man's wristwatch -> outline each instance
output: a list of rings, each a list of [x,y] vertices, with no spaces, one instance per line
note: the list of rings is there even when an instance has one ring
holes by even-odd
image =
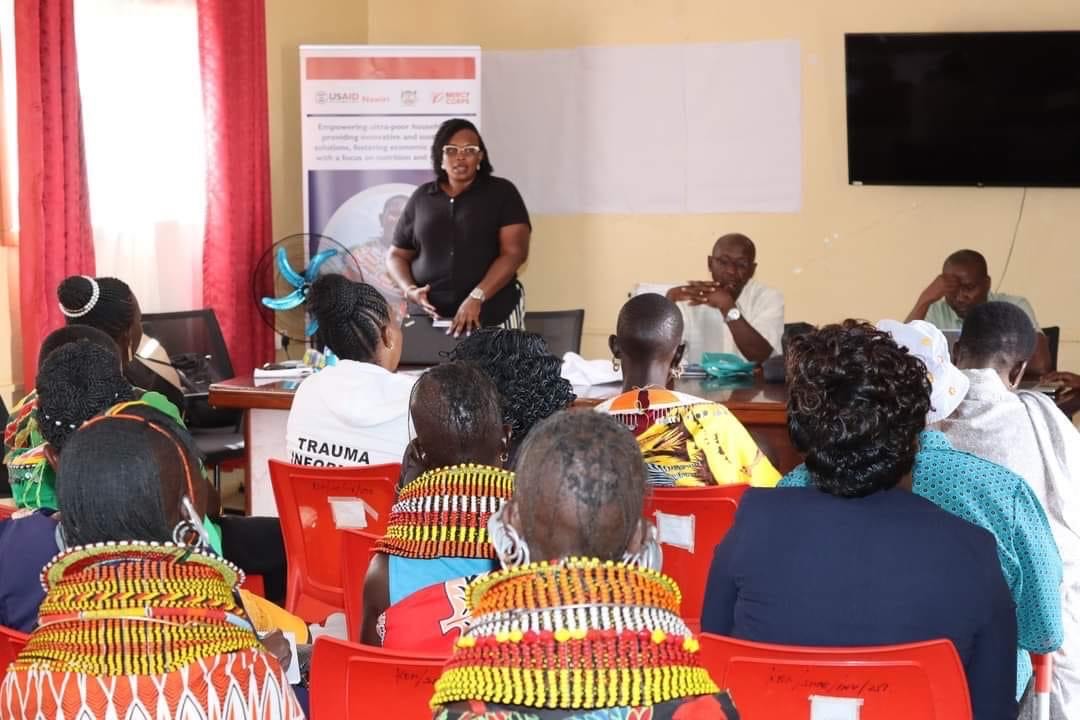
[[[476,287],[470,292],[469,297],[476,300],[480,301],[481,303],[485,301],[486,297],[485,293],[480,287]]]
[[[741,311],[736,307],[732,307],[725,315],[725,321],[729,323],[735,321],[739,320],[742,316]]]

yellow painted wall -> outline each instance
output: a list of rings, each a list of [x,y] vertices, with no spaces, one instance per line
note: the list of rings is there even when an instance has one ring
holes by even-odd
[[[368,7],[366,0],[266,0],[269,107],[270,111],[271,177],[273,208],[273,230],[275,239],[303,231],[298,48],[302,44],[362,44],[367,42]]]
[[[735,230],[749,234],[758,243],[759,279],[785,291],[788,320],[823,322],[849,316],[902,318],[951,250],[973,246],[986,254],[995,280],[1003,268],[1020,202],[1021,189],[861,188],[847,186],[844,104],[843,34],[847,32],[1080,29],[1080,3],[1043,0],[765,0],[753,4],[721,0],[471,0],[452,4],[441,0],[368,0],[368,42],[379,44],[477,44],[487,49],[507,50],[606,45],[696,43],[795,38],[802,44],[804,209],[796,214],[535,216],[531,259],[524,275],[531,309],[586,308],[584,352],[606,356],[605,340],[628,289],[637,281],[671,282],[704,276],[704,260],[716,235]],[[1013,258],[1001,290],[1028,296],[1043,325],[1062,325],[1061,366],[1080,368],[1080,190],[1035,190],[1029,191]],[[522,138],[523,142],[560,142],[558,137]],[[642,183],[648,183],[648,158],[642,160]],[[500,151],[491,147],[496,168]]]

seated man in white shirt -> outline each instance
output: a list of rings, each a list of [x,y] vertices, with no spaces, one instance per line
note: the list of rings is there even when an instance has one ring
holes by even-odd
[[[712,279],[708,281],[693,281],[667,291],[667,297],[678,304],[684,318],[685,329],[686,356],[691,363],[699,363],[704,352],[730,353],[759,364],[780,351],[784,325],[784,306],[782,293],[754,280],[756,250],[752,241],[743,234],[725,234],[717,240],[708,259],[708,266]]]

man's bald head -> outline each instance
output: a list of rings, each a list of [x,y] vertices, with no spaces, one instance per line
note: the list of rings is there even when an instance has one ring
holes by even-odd
[[[955,252],[948,256],[943,265],[943,269],[964,267],[969,268],[979,277],[984,277],[988,276],[988,265],[984,256],[979,252],[969,249],[964,249]]]
[[[752,240],[747,236],[740,233],[729,233],[720,237],[715,241],[712,252],[715,257],[723,250],[736,249],[741,250],[744,255],[753,263],[756,259],[756,248]]]
[[[553,560],[573,556],[594,557],[604,560],[619,560],[639,536],[646,485],[646,471],[638,445],[629,431],[604,413],[563,411],[544,420],[531,431],[519,454],[514,494],[512,501],[515,524],[531,549],[533,560]]]
[[[960,318],[966,318],[973,309],[988,301],[991,284],[985,257],[977,251],[966,249],[952,253],[944,262],[942,274],[951,280],[951,288],[946,295],[946,302]]]
[[[714,281],[730,294],[733,299],[737,300],[743,289],[756,272],[756,249],[753,242],[745,235],[737,233],[730,233],[722,236],[715,241],[711,255],[708,259],[708,267]]]

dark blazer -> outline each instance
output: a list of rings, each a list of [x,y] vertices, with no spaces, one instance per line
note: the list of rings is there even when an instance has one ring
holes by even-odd
[[[56,537],[57,519],[51,510],[39,510],[27,516],[0,522],[0,625],[28,633],[37,625],[38,609],[45,595],[39,578],[43,569],[59,551]]]
[[[733,527],[716,550],[709,577],[702,616],[702,631],[760,642],[810,646],[886,645],[942,638],[953,640],[965,668],[976,720],[1015,719],[1016,631],[1015,607],[999,566],[994,536],[907,491],[895,489],[856,499],[836,498],[814,488],[748,489],[741,502]]]

